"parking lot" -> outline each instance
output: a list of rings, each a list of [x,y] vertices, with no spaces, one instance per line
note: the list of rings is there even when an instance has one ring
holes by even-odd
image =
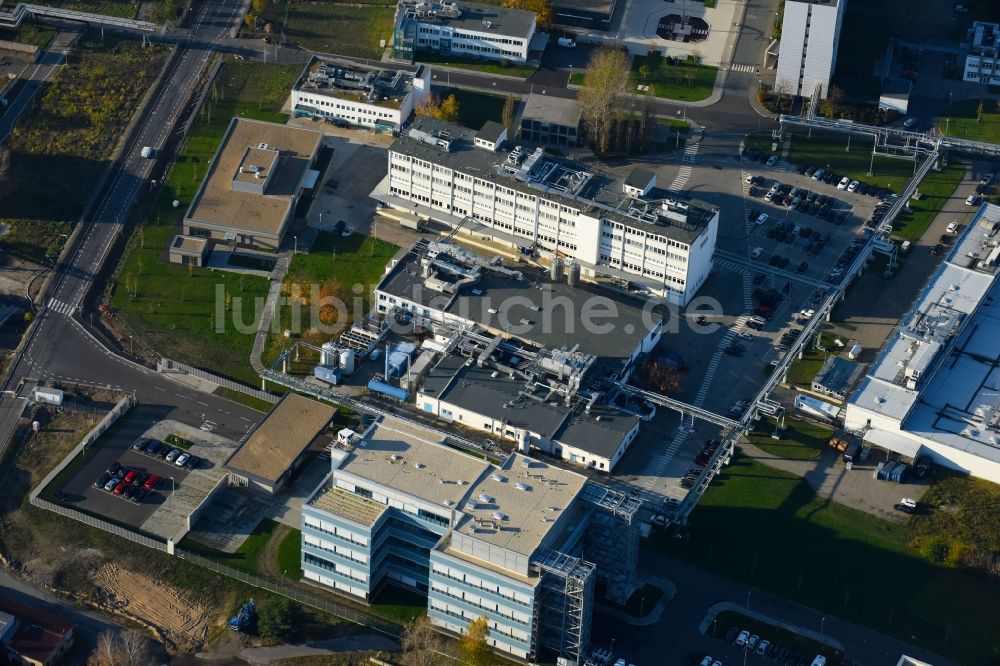
[[[164,538],[175,537],[187,528],[187,518],[224,476],[222,465],[237,445],[233,441],[172,420],[157,422],[153,427],[147,427],[150,407],[138,405],[123,417],[95,445],[87,462],[57,491],[63,493],[63,500],[78,509]],[[169,453],[176,449],[195,457],[198,466],[178,465],[176,456],[151,454],[134,450],[133,446],[139,439],[160,442],[162,451]],[[120,480],[109,490],[96,485],[97,480],[107,480],[110,476]],[[187,440],[187,448],[165,442],[172,434]]]

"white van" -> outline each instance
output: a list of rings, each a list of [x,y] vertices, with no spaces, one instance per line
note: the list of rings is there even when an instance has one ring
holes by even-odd
[[[154,157],[155,153],[155,149],[148,146],[144,146],[141,150],[141,156],[148,159]]]
[[[576,42],[572,38],[563,37],[562,38],[558,38],[557,42],[558,46],[566,48],[573,48],[576,46]]]
[[[826,658],[821,655],[817,655],[810,666],[825,666],[826,662]]]
[[[948,224],[946,230],[946,234],[955,234],[958,229],[958,223],[953,221]]]

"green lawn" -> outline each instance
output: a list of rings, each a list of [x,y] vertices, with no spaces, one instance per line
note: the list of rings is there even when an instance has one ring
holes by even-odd
[[[293,528],[282,540],[279,545],[277,551],[277,566],[282,572],[285,577],[296,582],[300,580],[303,574],[300,567],[301,563],[301,531]]]
[[[384,587],[370,607],[371,612],[387,620],[401,624],[405,624],[424,614],[427,606],[426,596],[390,584]]]
[[[69,56],[65,67],[59,69],[33,100],[30,107],[20,119],[6,144],[10,151],[10,173],[0,208],[0,223],[9,230],[0,239],[0,250],[40,262],[47,256],[58,252],[63,242],[59,234],[68,234],[72,225],[79,219],[106,169],[114,149],[134,110],[161,69],[169,50],[164,46],[143,47],[135,41],[84,37]]]
[[[786,418],[784,430],[780,434],[780,439],[776,440],[771,437],[775,430],[773,422],[769,421],[762,422],[757,428],[749,434],[749,441],[764,451],[773,455],[788,459],[801,460],[814,460],[818,458],[826,446],[832,434],[832,428],[792,418]]]
[[[247,394],[240,391],[237,391],[223,387],[217,387],[213,394],[243,405],[264,413],[270,412],[274,405],[266,401]]]
[[[1000,107],[996,100],[984,99],[983,104],[983,112],[981,118],[977,121],[977,112],[980,100],[976,98],[963,100],[953,103],[944,116],[938,120],[938,127],[942,134],[966,139],[996,143],[1000,143]]]
[[[787,377],[788,383],[797,386],[811,386],[812,381],[821,368],[830,353],[821,351],[810,345],[805,349],[801,359],[796,359],[790,366]]]
[[[188,551],[216,561],[220,563],[248,573],[255,574],[259,572],[259,556],[279,524],[271,519],[263,519],[239,548],[234,553],[228,553],[202,544],[189,537],[185,537],[177,546]]]
[[[919,200],[912,200],[908,203],[912,213],[901,212],[894,223],[894,235],[906,240],[916,241],[923,235],[947,200],[953,195],[964,175],[965,170],[962,165],[950,165],[941,171],[931,171],[919,185],[918,190],[923,197]]]
[[[1000,583],[968,571],[943,567],[923,558],[909,546],[911,532],[906,524],[891,523],[818,497],[804,480],[740,456],[723,472],[691,515],[689,538],[679,540],[666,536],[655,536],[653,546],[670,555],[858,623],[951,656],[968,665],[993,664],[1000,651],[1000,635],[994,622],[982,621],[1000,613]]]
[[[882,156],[876,156],[873,164],[871,157],[872,138],[851,136],[848,152],[848,136],[810,138],[804,135],[796,134],[792,136],[788,160],[793,163],[813,165],[824,169],[829,168],[839,174],[874,185],[887,187],[894,192],[900,192],[912,178],[914,173],[914,161],[907,159],[899,159]],[[871,165],[873,175],[867,175]]]
[[[719,68],[687,61],[671,65],[663,56],[635,56],[632,62],[629,89],[633,94],[644,94],[636,88],[640,85],[648,85],[652,94],[657,97],[685,101],[697,101],[705,99],[712,94]],[[643,66],[648,66],[650,71],[648,77],[641,75]]]
[[[248,364],[257,317],[255,300],[267,294],[268,279],[167,264],[164,251],[171,237],[179,231],[184,212],[194,196],[222,136],[233,115],[283,123],[288,117],[278,112],[300,70],[299,66],[282,66],[253,63],[225,63],[214,85],[217,102],[207,104],[191,131],[184,149],[178,156],[156,201],[136,212],[142,221],[130,240],[129,252],[110,288],[110,304],[148,344],[162,354],[255,385],[258,379]],[[216,311],[222,310],[225,321],[216,322]],[[242,322],[240,331],[233,323],[238,317]],[[175,199],[181,203],[176,209],[171,204]]]
[[[525,66],[513,63],[506,64],[470,58],[462,58],[426,51],[421,51],[416,56],[416,61],[432,65],[440,65],[492,74],[516,77],[524,79],[532,75],[538,68],[530,66]],[[447,73],[439,70],[439,81],[442,77],[447,81]]]
[[[453,94],[458,101],[459,109],[459,123],[469,128],[478,130],[489,120],[502,122],[502,112],[506,98],[503,96],[456,88],[444,88],[438,93],[442,98]]]
[[[265,16],[279,26],[285,24],[285,37],[289,42],[314,51],[379,60],[382,54],[381,41],[391,42],[396,1],[388,0],[362,0],[350,3],[338,2],[276,0],[268,4]],[[240,34],[244,37],[251,36],[245,28]]]
[[[291,330],[312,344],[322,344],[369,311],[371,294],[389,261],[399,249],[396,245],[367,236],[356,234],[346,237],[329,233],[319,233],[310,254],[296,254],[293,258],[281,292],[289,298],[279,307],[280,326],[271,330]],[[266,364],[274,360],[286,343],[282,335],[271,333],[263,357]],[[342,303],[346,309],[338,311],[338,306],[320,304],[319,299],[329,299],[330,303]],[[292,302],[297,303],[300,314],[298,321],[294,320]],[[360,291],[361,301],[359,308],[354,303],[356,285]]]

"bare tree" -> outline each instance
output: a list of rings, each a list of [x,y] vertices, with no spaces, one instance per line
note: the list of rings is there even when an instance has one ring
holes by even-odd
[[[594,141],[597,152],[605,153],[609,148],[614,128],[614,115],[620,99],[625,92],[628,84],[629,69],[627,56],[624,50],[605,46],[595,51],[588,65],[583,86],[578,96],[588,130]]]
[[[154,661],[149,638],[141,632],[133,629],[127,629],[118,633],[107,631],[101,633],[98,637],[96,646],[88,661],[88,666],[144,666]]]
[[[435,630],[428,617],[424,615],[419,617],[407,625],[403,633],[402,642],[403,655],[402,660],[403,666],[433,666],[440,662],[442,642],[441,637]]]

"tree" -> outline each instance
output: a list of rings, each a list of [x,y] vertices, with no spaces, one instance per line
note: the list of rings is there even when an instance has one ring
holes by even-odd
[[[149,639],[142,632],[132,629],[127,629],[117,633],[110,631],[105,631],[99,634],[96,647],[88,660],[88,666],[144,666],[154,661]]]
[[[502,123],[506,130],[508,139],[513,139],[513,134],[514,124],[516,113],[516,100],[513,95],[508,95],[505,101],[502,113]]]
[[[465,666],[490,666],[494,663],[492,651],[487,643],[489,632],[488,620],[486,616],[481,617],[471,620],[466,631],[459,640],[458,650],[460,662]]]
[[[978,104],[977,109],[977,123],[981,122],[981,118],[984,110],[984,101],[983,97],[981,97]]]
[[[436,666],[441,660],[442,638],[433,627],[428,616],[424,615],[419,617],[407,625],[402,636],[403,666]]]
[[[614,123],[614,113],[628,85],[629,69],[625,50],[605,46],[596,50],[590,60],[578,98],[581,105],[585,123],[598,153],[606,153],[609,147]]]
[[[4,146],[0,146],[0,194],[2,194],[9,188],[11,181],[11,154],[9,149]]]
[[[504,7],[529,11],[535,13],[536,24],[538,28],[545,29],[551,25],[553,18],[553,12],[552,7],[547,0],[503,0],[502,5]]]
[[[262,606],[258,614],[258,633],[263,637],[287,640],[294,634],[298,612],[297,607],[289,599],[282,597],[277,597]]]
[[[432,97],[427,97],[415,110],[416,115],[421,116],[426,116],[452,122],[458,122],[460,117],[459,103],[455,95],[450,95],[442,100]]]
[[[649,64],[644,64],[639,67],[639,73],[642,77],[644,81],[648,82],[651,71]]]
[[[671,395],[679,391],[683,378],[683,373],[676,365],[668,364],[658,360],[653,360],[648,362],[643,366],[639,382],[645,389],[665,395]]]

